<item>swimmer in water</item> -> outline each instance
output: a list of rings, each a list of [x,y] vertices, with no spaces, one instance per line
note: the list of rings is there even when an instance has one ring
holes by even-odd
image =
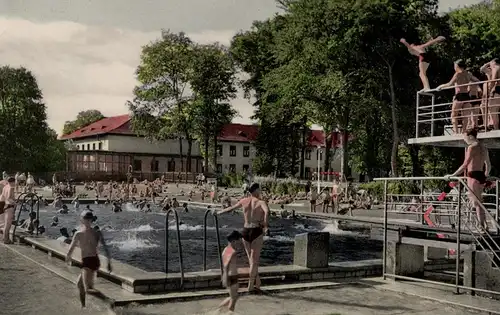
[[[229,297],[224,300],[219,306],[219,309],[223,307],[227,307],[229,311],[234,312],[236,302],[238,298],[238,291],[239,287],[238,278],[237,257],[235,248],[238,242],[241,240],[242,236],[238,231],[233,231],[227,238],[228,244],[223,251],[222,256],[223,263],[223,267],[222,282],[223,286],[227,288],[229,293]]]
[[[86,293],[94,294],[99,293],[94,287],[94,279],[100,267],[100,260],[98,254],[98,248],[99,244],[102,244],[108,261],[107,268],[110,273],[112,270],[110,259],[110,253],[105,243],[102,233],[92,228],[91,224],[94,217],[93,213],[89,211],[83,211],[80,216],[81,220],[81,229],[75,233],[66,257],[66,262],[71,262],[72,254],[77,245],[80,247],[82,260],[82,271],[78,278],[77,285],[79,292],[80,300],[82,307],[85,307],[86,301]]]
[[[73,199],[72,203],[74,207],[75,210],[78,210],[80,205],[79,197],[77,196]]]
[[[55,215],[52,219],[51,227],[56,227],[58,224],[59,223],[57,215],[56,217]]]
[[[188,208],[188,204],[187,203],[183,203],[183,210],[186,214],[187,213],[189,212]]]
[[[68,209],[67,205],[63,205],[61,209],[58,210],[58,213],[61,214],[67,214],[69,213],[69,209]]]

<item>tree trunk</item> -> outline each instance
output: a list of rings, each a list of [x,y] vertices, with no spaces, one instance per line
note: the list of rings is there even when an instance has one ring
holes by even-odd
[[[307,128],[305,124],[302,127],[302,132],[301,147],[300,166],[300,170],[299,175],[301,179],[304,179],[305,157],[306,150],[307,146]]]
[[[418,145],[411,145],[409,148],[409,153],[411,158],[412,164],[412,176],[417,177],[421,176],[423,175],[423,171],[420,163],[419,156],[420,146]]]
[[[217,169],[217,157],[218,153],[217,146],[218,142],[217,139],[217,135],[214,135],[213,138],[213,168],[215,173]]]
[[[187,154],[186,169],[185,167],[186,173],[186,183],[188,180],[187,172],[193,173],[192,166],[192,149],[193,141],[191,138],[187,138],[188,147],[187,150]]]
[[[208,173],[209,161],[209,140],[210,140],[208,136],[205,136],[204,139],[204,167],[203,171],[205,175],[206,177]]]
[[[330,170],[331,149],[332,147],[332,133],[328,131],[324,131],[325,147],[325,157],[324,164],[323,168],[325,172],[329,172]],[[330,175],[327,175],[327,178],[330,179]]]
[[[182,137],[179,137],[179,153],[181,166],[180,168],[180,172],[183,172],[184,170],[184,164],[183,147],[183,141]]]
[[[387,62],[390,88],[391,104],[391,113],[393,132],[393,140],[391,154],[391,172],[393,177],[398,177],[398,165],[397,161],[398,153],[399,141],[399,137],[397,117],[397,107],[393,77],[392,68],[393,70],[393,64]]]

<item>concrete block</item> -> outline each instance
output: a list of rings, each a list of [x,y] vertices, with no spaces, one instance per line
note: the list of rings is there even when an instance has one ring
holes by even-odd
[[[419,245],[405,244],[394,242],[388,242],[386,262],[386,272],[390,274],[405,276],[416,276],[418,277],[423,276],[425,263],[424,258],[424,246]]]
[[[443,248],[437,248],[426,246],[424,247],[425,259],[428,260],[434,260],[446,258],[448,257],[448,250]]]
[[[312,276],[312,280],[323,280],[323,273],[313,273]]]
[[[134,286],[133,292],[136,293],[148,293],[149,291],[149,285],[137,285],[139,286]]]
[[[476,251],[474,250],[467,250],[462,254],[463,260],[464,258],[463,267],[463,278],[464,286],[475,288],[475,261]],[[469,291],[469,293],[473,294],[475,292],[473,291]]]
[[[310,233],[305,233],[296,235],[294,249],[294,265],[310,268],[327,268],[328,266],[329,245],[330,235],[328,232],[312,232]]]

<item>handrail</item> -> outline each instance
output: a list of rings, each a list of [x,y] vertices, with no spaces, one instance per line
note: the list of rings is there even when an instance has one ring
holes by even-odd
[[[429,93],[436,92],[463,87],[488,83],[500,81],[500,79],[496,79],[494,80],[490,80],[473,82],[465,83],[467,84],[455,85],[438,89],[437,88],[433,89],[419,91],[416,93],[420,94],[425,95],[425,93]]]
[[[207,224],[208,214],[212,214],[216,231],[217,243],[218,254],[220,266],[221,273],[222,275],[223,270],[222,255],[222,251],[220,239],[219,226],[218,219],[217,215],[213,214],[212,210],[211,209],[207,209],[204,216],[204,232],[203,236],[204,238],[203,259],[203,271],[207,271]]]
[[[40,204],[40,198],[36,193],[26,192],[25,193],[21,193],[16,200],[16,205],[14,209],[14,215],[18,206],[19,206],[19,210],[13,230],[13,235],[15,235],[15,233],[19,224],[20,217],[23,209],[23,205],[27,204],[29,199],[31,202],[30,209],[29,213],[35,212],[34,211],[33,207],[34,209],[35,202],[37,206],[36,211],[36,219],[39,223],[40,218],[39,214]],[[35,231],[37,236],[39,235],[38,227],[35,227]],[[20,204],[21,197],[23,197],[22,201]]]
[[[183,289],[184,279],[184,268],[183,261],[182,248],[180,234],[180,226],[178,213],[175,209],[171,209],[166,212],[165,219],[165,272],[168,276],[168,269],[169,247],[168,243],[169,239],[169,218],[170,214],[174,215],[176,227],[179,258],[180,272],[180,288]]]

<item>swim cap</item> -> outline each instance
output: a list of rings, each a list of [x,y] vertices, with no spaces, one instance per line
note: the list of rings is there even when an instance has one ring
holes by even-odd
[[[91,212],[93,211],[85,210],[80,214],[82,215],[80,215],[82,219],[91,220],[94,218],[94,214]]]

